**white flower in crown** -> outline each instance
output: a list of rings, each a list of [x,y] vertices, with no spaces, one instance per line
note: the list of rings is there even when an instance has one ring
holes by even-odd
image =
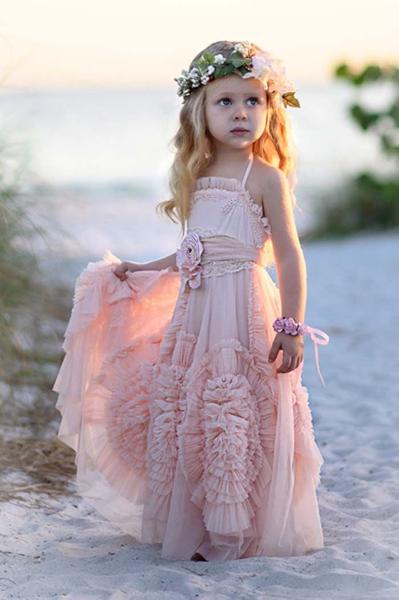
[[[243,42],[245,43],[238,43],[234,45],[234,50],[235,52],[239,52],[244,58],[250,57],[250,47],[247,42]]]
[[[217,54],[216,56],[215,54],[214,60],[215,64],[220,65],[220,64],[224,64],[225,60],[225,57],[221,54]]]

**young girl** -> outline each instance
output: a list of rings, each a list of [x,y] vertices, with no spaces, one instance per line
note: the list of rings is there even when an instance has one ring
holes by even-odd
[[[252,43],[215,42],[198,55],[176,81],[183,100],[170,181],[173,198],[159,205],[166,215],[181,222],[183,239],[175,254],[147,263],[122,262],[108,250],[101,261],[89,263],[76,282],[73,307],[63,346],[66,353],[53,388],[60,395],[56,405],[62,415],[58,436],[76,451],[78,492],[119,528],[142,542],[162,544],[161,556],[168,559],[223,560],[255,556],[292,556],[324,547],[316,493],[323,459],[315,442],[307,390],[301,383],[305,333],[312,336],[317,360],[317,343],[329,343],[328,334],[303,323],[306,297],[306,268],[293,217],[295,158],[286,108],[300,106],[281,63]],[[276,262],[279,288],[264,268]]]

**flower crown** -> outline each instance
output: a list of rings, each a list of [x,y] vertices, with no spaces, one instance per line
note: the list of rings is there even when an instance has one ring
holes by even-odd
[[[221,54],[214,54],[210,52],[205,52],[190,71],[183,69],[181,75],[173,80],[178,84],[177,96],[183,96],[183,103],[193,90],[201,85],[205,85],[215,79],[234,74],[238,74],[244,79],[254,77],[262,81],[266,90],[270,92],[278,91],[285,106],[300,107],[300,103],[296,97],[294,85],[286,78],[285,69],[281,60],[274,58],[268,51],[259,51],[251,54],[251,45],[247,42],[235,44],[230,56],[226,58]]]

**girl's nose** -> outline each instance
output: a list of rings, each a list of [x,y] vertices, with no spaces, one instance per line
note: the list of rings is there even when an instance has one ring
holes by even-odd
[[[242,106],[238,106],[235,112],[235,118],[238,117],[242,117],[247,115],[246,111],[246,107]]]

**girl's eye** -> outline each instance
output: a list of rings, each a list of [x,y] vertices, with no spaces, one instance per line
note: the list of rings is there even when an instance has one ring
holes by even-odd
[[[225,100],[226,100],[230,102],[230,98],[226,97],[221,99],[220,99],[219,103],[224,101]],[[259,104],[259,101],[257,97],[250,97],[249,100],[255,100],[257,104],[258,102]]]

